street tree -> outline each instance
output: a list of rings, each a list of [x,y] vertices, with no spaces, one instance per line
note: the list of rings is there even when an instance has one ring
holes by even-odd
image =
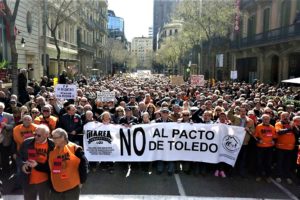
[[[54,43],[57,51],[57,55],[58,73],[60,73],[62,68],[61,67],[60,58],[61,54],[61,50],[59,46],[59,38],[62,37],[62,26],[65,21],[67,23],[72,20],[71,17],[81,8],[80,1],[70,0],[47,0],[49,1],[45,1],[41,2],[41,6],[45,6],[42,4],[46,3],[47,10],[46,15],[46,24],[51,34],[51,37],[53,37]]]
[[[8,31],[9,37],[11,56],[11,62],[12,86],[12,90],[13,94],[18,94],[18,89],[17,91],[18,85],[18,55],[16,47],[16,33],[15,24],[19,6],[20,2],[20,0],[16,0],[14,6],[13,13],[7,4],[7,0],[2,0],[1,5],[0,11],[5,20],[9,25],[9,33]]]
[[[216,0],[212,1],[210,0],[190,1],[182,1],[181,2],[176,12],[175,16],[184,21],[183,32],[189,36],[190,40],[194,45],[198,45],[201,43],[205,43],[206,45],[208,57],[208,65],[209,69],[214,69],[210,64],[212,48],[215,44],[216,39],[224,38],[229,39],[230,34],[233,30],[234,18],[236,11],[234,8],[234,0]],[[214,72],[212,71],[210,76],[214,76]]]

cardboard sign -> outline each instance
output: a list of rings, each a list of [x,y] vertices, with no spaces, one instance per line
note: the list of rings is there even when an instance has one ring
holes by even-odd
[[[112,92],[108,91],[103,91],[101,92],[97,92],[97,100],[99,100],[101,102],[108,102],[115,101],[115,93],[113,90]]]
[[[204,86],[205,82],[204,77],[204,75],[191,75],[191,85],[194,86]]]
[[[174,85],[180,85],[184,84],[183,76],[171,76],[171,84]]]
[[[59,99],[76,99],[77,95],[77,87],[76,85],[66,84],[57,84],[55,87],[55,96]]]

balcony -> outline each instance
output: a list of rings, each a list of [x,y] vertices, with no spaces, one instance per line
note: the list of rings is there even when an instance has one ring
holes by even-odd
[[[289,42],[287,41],[298,39],[300,40],[300,24],[296,25],[293,24],[288,26],[282,27],[275,29],[262,33],[257,34],[252,36],[239,39],[232,41],[230,45],[231,49],[240,49],[247,48],[264,46],[271,45],[284,42]]]
[[[84,51],[90,53],[94,53],[95,52],[95,48],[92,46],[86,44],[82,42],[78,42],[78,48],[80,51]]]

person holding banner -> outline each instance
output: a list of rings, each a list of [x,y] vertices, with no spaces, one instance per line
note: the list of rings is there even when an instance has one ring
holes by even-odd
[[[53,190],[51,193],[51,199],[60,200],[79,200],[80,189],[85,182],[87,178],[87,160],[84,155],[82,147],[77,145],[78,144],[73,143],[68,140],[68,133],[64,130],[60,128],[56,128],[52,133],[52,137],[54,141],[55,145],[54,150],[50,152],[48,161],[50,170],[50,174]]]
[[[227,116],[230,121],[231,121],[231,125],[244,127],[246,131],[246,134],[243,143],[243,145],[239,153],[236,165],[237,167],[238,172],[241,177],[246,177],[247,174],[247,170],[246,165],[248,158],[247,154],[248,152],[248,144],[255,131],[254,123],[252,119],[250,119],[247,115],[247,111],[245,107],[236,107],[235,101],[228,112]],[[234,110],[238,110],[239,114],[234,115]],[[235,133],[238,134],[240,133]]]
[[[171,176],[173,175],[175,166],[174,162],[170,161],[166,162],[162,161],[158,161],[157,164],[157,174],[161,175],[164,170],[165,163],[167,166],[168,175]],[[164,107],[163,106],[160,110],[161,116],[162,117],[154,121],[157,123],[162,123],[173,122],[169,117],[169,112],[170,112],[168,108]]]
[[[29,138],[25,140],[22,144],[20,148],[19,155],[17,159],[17,164],[21,171],[21,179],[23,187],[24,199],[29,200],[36,199],[38,195],[40,200],[48,200],[50,192],[50,184],[48,175],[49,171],[48,160],[49,156],[49,152],[53,150],[54,146],[53,141],[48,139],[50,132],[48,126],[42,124],[37,126],[34,137]]]

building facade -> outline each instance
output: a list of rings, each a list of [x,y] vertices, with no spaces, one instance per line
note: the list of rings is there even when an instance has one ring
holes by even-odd
[[[240,9],[243,14],[240,31],[235,33],[234,38],[231,44],[232,63],[232,70],[236,70],[238,74],[238,79],[244,81],[251,82],[255,79],[269,83],[278,83],[282,80],[296,77],[300,77],[300,6],[300,0],[269,0],[263,1],[245,0],[241,0]]]
[[[159,33],[163,26],[170,21],[172,13],[178,4],[179,2],[179,0],[166,1],[167,0],[154,0],[153,19],[153,49],[154,51],[157,50],[158,46],[157,44],[158,42]]]
[[[87,75],[94,74],[95,70],[100,73],[102,65],[104,65],[103,57],[104,45],[107,35],[107,0],[91,0],[87,2],[73,1],[69,8],[58,16],[66,19],[57,25],[58,26],[55,32],[60,50],[60,60],[61,70],[65,69],[75,73],[79,73]],[[44,75],[48,75],[52,77],[56,76],[60,73],[58,69],[57,52],[53,35],[49,28],[44,29],[44,19],[48,20],[49,24],[52,26],[56,18],[55,11],[53,8],[59,8],[59,1],[47,0],[47,6],[44,6],[43,1],[30,0],[20,1],[18,9],[15,28],[16,36],[16,45],[18,56],[18,68],[24,68],[28,70],[28,78],[38,80]],[[10,51],[10,39],[8,35],[8,23],[0,14],[0,59],[1,63],[8,62],[8,75],[10,70],[10,62],[11,58]],[[15,1],[9,0],[8,3],[10,10],[13,10]],[[6,72],[0,69],[0,78],[4,80]],[[0,8],[4,7],[2,5],[0,1]],[[44,13],[48,13],[48,17]]]
[[[110,10],[108,10],[108,36],[114,38],[119,38],[123,40],[124,40],[125,36],[124,31],[124,19],[115,15],[114,11]]]
[[[137,68],[140,69],[150,69],[152,65],[152,54],[153,52],[152,47],[152,37],[136,37],[132,39],[131,48],[131,54],[137,57]]]

